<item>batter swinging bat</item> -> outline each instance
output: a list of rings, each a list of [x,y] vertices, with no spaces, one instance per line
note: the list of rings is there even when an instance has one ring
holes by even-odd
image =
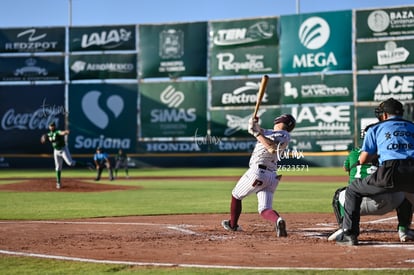
[[[267,86],[268,79],[269,79],[268,75],[264,75],[261,80],[261,83],[258,91],[256,104],[255,109],[253,114],[253,118],[257,117],[257,114],[262,100]]]

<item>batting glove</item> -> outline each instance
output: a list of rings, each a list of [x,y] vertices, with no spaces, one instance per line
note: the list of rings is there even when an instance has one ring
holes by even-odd
[[[262,130],[258,122],[259,122],[259,119],[257,117],[253,117],[249,119],[248,130],[248,132],[252,135],[256,137],[262,134]]]

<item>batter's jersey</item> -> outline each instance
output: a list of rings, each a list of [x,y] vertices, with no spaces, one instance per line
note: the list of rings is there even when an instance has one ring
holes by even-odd
[[[65,137],[62,135],[60,135],[61,130],[56,130],[54,131],[49,131],[47,135],[48,135],[48,138],[51,143],[53,148],[57,150],[61,150],[66,145],[65,141]]]
[[[362,150],[370,154],[378,154],[380,164],[388,160],[398,160],[410,158],[414,158],[414,124],[399,117],[394,116],[369,128],[364,139]]]
[[[288,131],[282,130],[277,131],[266,129],[262,133],[264,137],[265,137],[273,141],[276,147],[276,153],[270,153],[267,149],[262,143],[258,141],[252,153],[249,164],[250,167],[258,167],[258,165],[262,165],[266,167],[267,170],[275,171],[277,167],[277,161],[283,157],[284,152],[290,141],[290,135]]]

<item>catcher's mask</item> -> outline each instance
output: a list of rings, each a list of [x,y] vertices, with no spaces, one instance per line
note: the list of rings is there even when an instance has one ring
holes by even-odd
[[[294,129],[296,125],[296,121],[294,117],[292,115],[288,114],[284,114],[280,116],[276,118],[275,117],[274,124],[282,123],[285,124],[286,128],[287,131],[290,132]]]
[[[382,114],[386,113],[394,115],[401,116],[404,114],[404,111],[402,103],[392,98],[390,98],[386,100],[382,102],[381,102],[379,106],[375,108],[375,115],[381,122],[382,118]]]

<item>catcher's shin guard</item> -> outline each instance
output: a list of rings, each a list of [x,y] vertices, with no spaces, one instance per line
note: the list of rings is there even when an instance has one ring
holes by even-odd
[[[341,187],[343,188],[339,188],[335,191],[332,202],[332,206],[334,211],[335,216],[339,226],[341,226],[342,225],[343,217],[341,214],[340,204],[339,199],[339,195],[342,191],[346,189],[346,187]]]

